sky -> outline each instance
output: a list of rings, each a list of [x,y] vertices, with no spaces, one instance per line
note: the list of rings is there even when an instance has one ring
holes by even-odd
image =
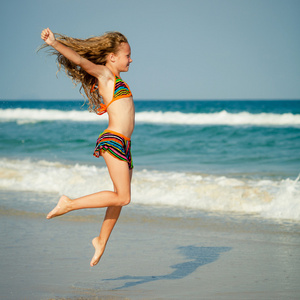
[[[126,35],[131,46],[133,62],[128,73],[121,73],[122,77],[129,85],[136,100],[218,100],[273,99],[300,99],[300,0],[125,0],[104,1],[100,0],[25,0],[2,1],[0,10],[1,62],[0,100],[64,100],[83,99],[79,92],[79,87],[74,87],[71,81],[63,72],[56,74],[57,69],[54,57],[48,56],[45,51],[35,52],[42,43],[40,35],[43,28],[50,27],[52,31],[78,38],[85,38],[102,34],[108,31],[119,31]]]

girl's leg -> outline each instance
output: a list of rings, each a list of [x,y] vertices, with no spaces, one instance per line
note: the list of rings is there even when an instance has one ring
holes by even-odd
[[[94,238],[92,241],[92,243],[95,249],[95,252],[93,257],[90,263],[91,266],[95,266],[99,261],[104,252],[107,243],[111,233],[118,219],[121,212],[122,207],[108,207],[106,211],[106,213],[100,232],[99,236]]]
[[[131,171],[129,170],[127,162],[122,161],[114,157],[110,154],[106,152],[103,152],[102,155],[105,160],[111,178],[113,182],[115,188],[115,192],[109,191],[103,191],[93,194],[85,196],[72,200],[66,196],[62,196],[59,201],[56,207],[49,213],[47,217],[48,219],[65,214],[66,213],[75,210],[89,208],[116,207],[124,206],[130,203],[131,195],[131,189],[130,185],[131,179]]]
[[[119,207],[109,207],[107,208],[105,218],[103,222],[99,236],[94,238],[92,242],[93,245],[95,249],[95,253],[90,263],[91,266],[95,266],[99,261],[104,252],[107,243],[111,233],[118,219],[121,212],[122,207],[121,206]],[[132,170],[130,170],[130,180],[131,182],[132,174]],[[116,188],[114,190],[116,193]]]

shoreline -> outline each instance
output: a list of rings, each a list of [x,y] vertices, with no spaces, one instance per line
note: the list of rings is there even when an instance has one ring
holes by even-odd
[[[1,232],[1,294],[6,299],[175,299],[296,299],[300,294],[299,282],[300,256],[299,250],[300,243],[299,224],[279,224],[264,222],[252,218],[216,217],[207,215],[202,218],[194,218],[159,216],[148,215],[147,212],[136,211],[129,206],[124,209],[108,243],[106,251],[99,264],[92,268],[88,265],[93,254],[92,239],[99,231],[103,216],[102,212],[97,216],[80,216],[59,217],[52,220],[45,220],[39,212],[34,216],[30,215],[0,214],[0,226],[6,230]]]

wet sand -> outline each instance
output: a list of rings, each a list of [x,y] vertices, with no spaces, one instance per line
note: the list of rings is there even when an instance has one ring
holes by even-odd
[[[134,206],[129,206],[124,209],[108,244],[106,251],[99,264],[93,268],[88,265],[93,255],[92,239],[99,230],[103,215],[70,215],[49,220],[41,213],[26,213],[13,210],[1,210],[0,219],[1,234],[0,245],[0,277],[1,299],[146,299],[300,299],[300,293],[300,225],[295,223],[278,223],[264,221],[251,217],[214,216],[196,217],[179,217],[151,216],[136,211]]]

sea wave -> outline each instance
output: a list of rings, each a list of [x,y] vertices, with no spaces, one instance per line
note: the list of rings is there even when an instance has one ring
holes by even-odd
[[[300,126],[300,114],[284,113],[285,114],[263,113],[254,114],[247,112],[231,113],[224,110],[220,112],[210,113],[192,113],[152,111],[136,112],[136,121],[142,123],[191,125],[219,125],[238,126],[242,125],[259,126]],[[15,109],[0,109],[0,122],[17,122],[18,124],[42,122],[45,121],[63,121],[86,122],[103,122],[108,120],[107,115],[99,116],[93,113],[89,113],[88,111],[80,111],[74,110],[66,111],[50,109],[27,109],[17,108]]]
[[[108,118],[100,118],[95,114],[85,111],[72,110],[68,111],[59,110],[51,109],[29,109],[18,108],[14,109],[0,109],[0,122],[16,122],[19,124],[30,123],[34,123],[48,121],[65,121],[86,122],[106,120]]]
[[[151,123],[177,124],[198,125],[224,125],[235,126],[244,125],[267,126],[300,126],[300,115],[296,115],[289,113],[282,114],[266,113],[253,114],[248,112],[230,113],[224,110],[220,112],[210,113],[192,113],[170,112],[141,112],[137,114],[136,119],[137,121]]]
[[[206,174],[201,174],[178,172],[167,172],[143,170],[135,170],[132,185],[132,203],[156,206],[167,206],[189,208],[213,212],[234,212],[246,214],[255,214],[263,218],[300,220],[300,186],[299,177],[295,180],[290,179],[280,180],[255,180],[235,178],[231,178],[224,176],[214,176]],[[73,198],[92,193],[105,189],[112,189],[112,185],[106,168],[99,168],[87,165],[65,165],[58,162],[0,159],[0,190],[27,191],[66,194]]]

